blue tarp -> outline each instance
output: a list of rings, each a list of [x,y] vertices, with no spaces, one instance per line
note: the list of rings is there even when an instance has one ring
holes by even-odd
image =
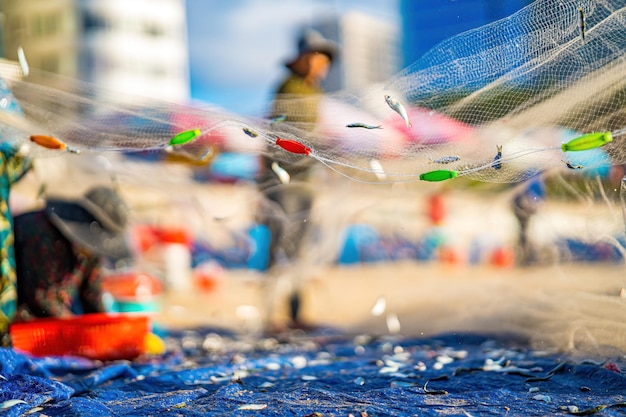
[[[0,403],[5,406],[4,415],[17,416],[34,409],[48,416],[137,416],[160,415],[196,416],[404,416],[565,415],[578,407],[579,412],[600,406],[611,406],[601,411],[602,416],[623,415],[622,403],[626,394],[626,379],[618,370],[624,363],[588,361],[533,350],[515,338],[451,334],[428,338],[382,337],[343,335],[326,330],[253,340],[214,330],[187,330],[166,333],[169,352],[162,356],[141,358],[133,362],[122,361],[103,363],[74,358],[32,358],[9,349],[0,350]]]

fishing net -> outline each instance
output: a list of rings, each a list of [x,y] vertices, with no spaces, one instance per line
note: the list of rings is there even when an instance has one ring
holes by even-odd
[[[152,100],[148,101],[104,91],[95,86],[32,70],[26,77],[18,71],[4,70],[4,76],[24,112],[22,117],[1,113],[3,133],[22,141],[34,140],[44,146],[77,152],[166,150],[200,161],[208,159],[218,149],[271,154],[274,159],[289,163],[310,157],[347,176],[367,182],[436,181],[460,176],[484,182],[514,183],[548,170],[583,170],[625,162],[626,152],[622,145],[625,122],[626,80],[623,76],[625,61],[623,50],[626,43],[626,7],[618,0],[590,1],[538,0],[510,17],[461,34],[440,43],[418,61],[384,83],[356,91],[341,91],[313,99],[286,97],[288,120],[282,121],[284,114],[245,116],[206,106],[186,106]],[[566,148],[561,145],[591,132],[599,135],[585,139],[584,151]],[[319,116],[315,124],[296,111],[300,107],[304,113],[317,107]],[[43,137],[51,137],[57,141],[52,145]]]
[[[0,350],[3,367],[2,371],[0,403],[6,416],[40,415],[53,416],[143,416],[147,415],[216,416],[316,416],[337,415],[402,417],[406,416],[475,415],[586,415],[621,416],[625,405],[622,394],[626,386],[626,379],[619,373],[622,362],[574,359],[536,350],[520,351],[517,340],[468,334],[446,335],[429,338],[379,338],[363,336],[349,337],[321,333],[305,338],[292,337],[282,342],[266,338],[254,343],[208,329],[199,329],[179,334],[174,332],[167,336],[178,351],[160,358],[147,357],[131,362],[113,362],[99,363],[72,357],[34,358],[4,349]]]
[[[624,361],[600,363],[567,360],[551,354],[551,348],[613,356],[612,346],[625,350],[623,269],[614,267],[626,259],[622,217],[624,204],[600,178],[579,174],[580,182],[555,174],[550,197],[568,194],[568,202],[550,200],[533,219],[528,234],[535,239],[537,269],[511,267],[506,250],[517,227],[511,208],[511,192],[491,193],[489,200],[468,191],[445,195],[448,215],[438,213],[436,199],[425,217],[424,198],[433,184],[417,187],[403,183],[461,178],[484,183],[516,184],[542,173],[595,174],[608,167],[626,163],[624,146],[626,86],[623,49],[626,45],[626,6],[615,0],[537,0],[511,17],[448,39],[388,81],[359,91],[341,91],[310,99],[287,97],[265,114],[252,117],[205,105],[180,105],[107,91],[100,87],[8,63],[1,64],[0,131],[2,139],[29,146],[43,183],[62,176],[61,186],[70,189],[94,179],[119,181],[132,202],[135,219],[158,224],[182,223],[194,231],[193,267],[208,259],[226,267],[250,267],[250,238],[245,230],[263,208],[280,223],[311,221],[307,244],[284,275],[310,297],[304,304],[305,315],[338,326],[340,317],[365,317],[364,322],[345,322],[381,338],[335,336],[323,328],[300,339],[245,341],[233,336],[188,330],[163,334],[174,353],[127,363],[91,364],[72,359],[34,359],[1,349],[3,406],[9,415],[40,411],[48,415],[160,414],[173,411],[188,415],[256,412],[265,415],[371,414],[392,415],[457,413],[517,412],[590,414],[608,408],[606,415],[617,415],[623,405],[624,378],[616,372]],[[353,180],[282,184],[286,188],[309,187],[316,195],[311,217],[294,203],[280,206],[253,187],[195,185],[170,164],[142,164],[124,156],[165,153],[204,165],[216,154],[229,151],[267,156],[285,167],[316,162]],[[228,302],[249,321],[250,333],[259,332],[256,304],[269,316],[285,289],[260,289],[247,299],[248,280],[230,289]],[[346,263],[414,260],[419,262],[368,269],[341,270],[341,278],[323,270],[312,286],[301,283],[338,258]],[[164,312],[226,321],[212,309],[226,309],[225,292],[212,299],[201,297],[201,309],[184,309],[180,302]],[[135,270],[153,271],[172,288],[166,267],[152,259],[165,257],[156,244],[141,255]],[[518,333],[526,338],[511,345],[466,335],[463,331]],[[74,170],[43,169],[42,165],[62,154]],[[487,265],[463,275],[449,265]],[[586,267],[562,265],[571,260],[608,263]],[[428,337],[442,330],[456,335],[447,339]],[[314,123],[308,116],[312,108],[320,113]],[[373,303],[372,313],[356,314]],[[390,187],[356,183],[394,183]],[[442,266],[424,264],[436,258]],[[537,349],[520,349],[528,342]]]
[[[217,260],[223,267],[249,267],[253,244],[267,244],[267,239],[252,242],[245,228],[254,223],[277,223],[286,227],[306,221],[312,225],[306,232],[292,231],[307,240],[297,256],[284,262],[298,270],[289,277],[298,285],[332,262],[356,263],[411,260],[455,263],[511,265],[508,252],[494,260],[496,251],[516,245],[522,222],[535,248],[533,262],[548,264],[582,261],[624,262],[623,207],[615,181],[606,181],[609,169],[626,163],[623,141],[626,130],[626,81],[625,77],[626,6],[616,0],[589,1],[537,0],[512,16],[443,41],[412,65],[385,82],[357,91],[340,91],[313,98],[285,97],[257,118],[206,105],[182,105],[106,91],[98,86],[31,69],[28,74],[13,62],[0,65],[8,94],[0,95],[0,107],[5,110],[21,108],[20,112],[0,111],[0,134],[6,139],[30,146],[42,184],[60,176],[62,192],[92,178],[122,182],[138,219],[150,222],[188,226],[206,247],[194,247],[194,261]],[[296,200],[281,204],[253,186],[220,188],[194,184],[170,164],[144,164],[125,157],[132,154],[161,153],[207,164],[215,154],[233,152],[263,155],[285,167],[318,162],[323,173],[336,171],[354,181],[335,181],[337,174],[304,184],[281,179],[283,189],[308,190],[316,197],[311,212],[302,209]],[[469,185],[496,183],[488,200],[470,192],[446,195],[448,215],[441,215],[424,203],[433,186],[418,181],[451,180],[443,184],[458,184],[460,178],[470,179]],[[508,187],[546,172],[550,178],[545,206],[520,214],[510,205],[520,187]],[[74,170],[44,169],[40,165],[63,153]],[[604,327],[613,311],[595,319],[595,328],[614,334],[613,327]],[[612,281],[608,294],[620,294],[618,284]],[[394,183],[390,188],[357,183]],[[531,189],[528,198],[545,197]],[[568,288],[574,278],[569,276],[561,284]],[[319,112],[315,121],[310,119],[311,108]],[[584,272],[577,271],[577,279],[586,280]],[[265,258],[258,269],[268,270]],[[626,199],[626,186],[622,183],[622,199]],[[579,333],[573,326],[562,332]],[[551,328],[540,335],[558,333]],[[529,310],[552,312],[543,307]]]

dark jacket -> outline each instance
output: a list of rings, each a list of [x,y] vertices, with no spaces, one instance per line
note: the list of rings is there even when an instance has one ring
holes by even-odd
[[[45,211],[36,211],[15,217],[15,248],[18,289],[18,311],[22,316],[31,314],[40,317],[58,317],[76,314],[100,312],[104,311],[101,296],[101,258],[94,255],[86,255],[76,250],[74,246],[54,225],[49,219]]]

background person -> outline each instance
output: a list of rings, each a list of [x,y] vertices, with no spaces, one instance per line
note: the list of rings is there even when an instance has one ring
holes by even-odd
[[[35,317],[61,317],[87,313],[104,312],[101,285],[103,263],[106,257],[115,260],[132,258],[125,234],[128,221],[128,207],[116,191],[109,187],[97,186],[86,192],[83,198],[73,201],[57,199],[48,199],[45,209],[27,213],[15,217],[15,249],[18,292],[18,320],[25,320]]]
[[[268,267],[270,271],[280,263],[281,258],[292,264],[297,260],[309,228],[307,220],[310,216],[313,203],[313,192],[304,182],[308,179],[314,160],[307,157],[298,158],[285,162],[272,153],[277,151],[272,149],[268,151],[270,155],[262,157],[260,173],[257,179],[258,187],[266,199],[259,212],[259,221],[269,228],[271,236]],[[278,136],[283,132],[293,132],[296,127],[297,132],[305,137],[315,129],[319,114],[319,103],[323,93],[320,83],[326,78],[331,64],[337,53],[337,47],[335,43],[323,37],[319,32],[312,30],[305,30],[298,41],[298,53],[294,59],[285,64],[289,72],[277,88],[273,102],[272,118],[284,120],[273,124],[274,133]],[[289,314],[292,326],[301,327],[300,311],[301,303],[300,278],[294,276],[291,280],[293,287],[289,300]],[[290,178],[288,183],[277,173],[276,164],[286,171]],[[303,272],[291,270],[291,275]]]

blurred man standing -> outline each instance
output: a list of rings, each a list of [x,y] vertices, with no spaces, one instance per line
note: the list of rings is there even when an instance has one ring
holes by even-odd
[[[281,259],[293,264],[300,254],[308,228],[307,220],[310,214],[313,203],[313,192],[302,182],[307,180],[314,161],[312,158],[274,153],[274,149],[267,155],[262,158],[261,171],[258,179],[258,186],[267,200],[260,213],[260,222],[266,225],[270,230],[271,237],[268,269],[275,267]],[[320,84],[327,76],[331,64],[337,53],[337,47],[335,43],[323,37],[319,32],[312,30],[305,30],[298,41],[298,54],[294,59],[286,63],[289,73],[280,84],[275,95],[272,111],[274,133],[278,136],[285,132],[296,133],[305,137],[313,131],[318,121],[319,105],[323,90]],[[298,279],[292,279],[293,287],[289,302],[289,312],[292,327],[302,327],[300,316],[301,294]],[[300,271],[290,271],[296,275]]]

